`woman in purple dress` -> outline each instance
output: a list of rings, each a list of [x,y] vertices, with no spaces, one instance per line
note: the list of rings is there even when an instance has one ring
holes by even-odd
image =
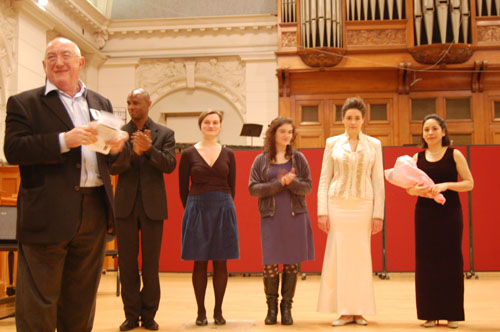
[[[458,192],[471,191],[474,185],[472,176],[465,158],[459,150],[451,148],[446,124],[442,118],[435,114],[430,114],[424,118],[423,123],[422,146],[426,149],[412,156],[417,162],[417,166],[429,175],[436,184],[431,187],[419,184],[407,190],[409,194],[418,196],[415,212],[416,273],[415,273],[417,312],[418,319],[426,320],[423,327],[435,327],[440,319],[447,320],[449,328],[458,328],[458,321],[464,321],[464,310],[463,301],[464,291],[462,245],[463,217]],[[433,196],[441,192],[446,197],[446,203],[442,206],[429,197],[429,193]]]
[[[264,270],[263,274],[264,286],[268,308],[267,316],[264,321],[266,325],[276,324],[279,283],[279,264],[283,264],[282,282],[281,291],[282,299],[280,304],[281,316],[281,324],[286,325],[294,324],[291,314],[291,308],[297,280],[298,264],[303,261],[314,260],[314,242],[305,197],[311,191],[312,187],[309,165],[303,154],[292,148],[295,137],[295,128],[291,119],[280,117],[272,121],[266,133],[263,153],[259,154],[254,161],[251,170],[249,182],[250,195],[258,197],[258,206],[261,217],[261,239]]]

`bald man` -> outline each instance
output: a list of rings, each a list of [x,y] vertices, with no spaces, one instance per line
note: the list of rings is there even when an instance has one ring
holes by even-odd
[[[97,133],[89,124],[99,112],[112,112],[112,106],[109,100],[86,88],[78,76],[85,62],[76,43],[64,38],[57,38],[48,43],[42,63],[46,74],[46,85],[10,97],[7,104],[6,128],[4,146],[5,157],[10,164],[19,165],[21,180],[18,197],[18,236],[19,246],[16,287],[16,327],[19,332],[59,332],[91,332],[93,325],[97,290],[99,284],[105,249],[106,233],[114,230],[113,194],[110,179],[110,156],[92,151],[88,146],[97,141]],[[111,154],[119,154],[128,138],[128,134],[120,130],[114,140],[106,143],[111,147]]]
[[[151,102],[149,94],[143,89],[135,89],[128,94],[127,101],[128,109],[131,119],[122,129],[130,135],[130,139],[112,166],[112,174],[119,174],[115,199],[120,276],[122,287],[122,297],[126,319],[120,326],[121,331],[131,330],[139,326],[139,320],[144,328],[150,330],[158,330],[159,326],[154,319],[160,302],[159,263],[163,229],[163,222],[167,217],[167,200],[163,173],[170,173],[175,169],[176,163],[174,131],[154,122],[149,116]],[[138,263],[139,243],[139,232],[142,257],[142,274],[139,275]]]

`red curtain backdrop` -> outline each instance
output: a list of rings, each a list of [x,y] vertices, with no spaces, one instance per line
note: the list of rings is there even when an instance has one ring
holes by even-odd
[[[471,193],[472,201],[473,240],[474,266],[475,271],[500,271],[500,196],[499,192],[500,186],[500,177],[499,173],[500,157],[500,146],[470,146],[470,165],[473,175],[475,183],[475,187]]]

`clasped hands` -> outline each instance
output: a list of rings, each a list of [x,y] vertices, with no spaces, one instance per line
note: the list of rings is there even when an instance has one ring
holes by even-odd
[[[64,137],[66,145],[69,149],[78,147],[82,145],[89,145],[97,142],[97,138],[98,132],[94,127],[97,122],[92,122],[85,126],[78,126],[74,128],[69,131],[64,133]],[[119,130],[116,135],[114,139],[106,142],[106,144],[110,146],[110,153],[119,153],[123,149],[124,143],[128,140],[129,136],[127,132]]]
[[[280,182],[282,186],[285,186],[289,184],[296,178],[295,170],[293,167],[290,172],[287,173],[280,178]]]
[[[131,137],[131,142],[133,147],[133,151],[139,156],[150,149],[152,144],[151,134],[150,130],[147,129],[143,131],[139,131],[139,130],[133,133]]]
[[[418,183],[413,187],[411,189],[412,193],[415,195],[427,198],[433,198],[438,194],[447,190],[448,190],[448,187],[446,183],[440,183],[432,185],[433,186],[426,185],[422,183]]]

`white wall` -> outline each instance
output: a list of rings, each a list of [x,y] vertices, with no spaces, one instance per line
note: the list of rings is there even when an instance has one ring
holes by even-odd
[[[223,111],[224,115],[221,132],[219,138],[220,144],[231,145],[246,145],[246,139],[239,136],[243,122],[242,117],[232,103],[212,91],[204,89],[182,89],[166,96],[157,102],[150,111],[150,117],[155,121],[163,123],[162,112],[173,113],[200,112],[210,109]],[[176,142],[181,143],[195,143],[201,139],[197,117],[177,117],[168,117],[166,125],[175,131]]]
[[[17,52],[18,58],[18,65],[17,69],[18,83],[15,93],[42,86],[45,82],[45,73],[43,69],[42,61],[44,58],[46,43],[46,27],[41,25],[40,23],[24,12],[20,12],[18,19],[18,48]]]
[[[247,112],[246,123],[252,123],[263,124],[263,129],[260,138],[253,138],[253,146],[262,146],[266,128],[271,121],[279,115],[278,104],[278,83],[276,75],[277,64],[273,58],[267,60],[263,60],[259,59],[255,60],[250,59],[246,60],[246,85],[247,107]],[[251,139],[247,139],[247,145],[250,145]]]
[[[127,108],[127,96],[133,89],[137,88],[136,84],[135,69],[138,59],[134,58],[129,59],[110,59],[99,69],[98,92],[110,100],[115,111],[116,112],[125,113],[125,120],[128,119]]]

